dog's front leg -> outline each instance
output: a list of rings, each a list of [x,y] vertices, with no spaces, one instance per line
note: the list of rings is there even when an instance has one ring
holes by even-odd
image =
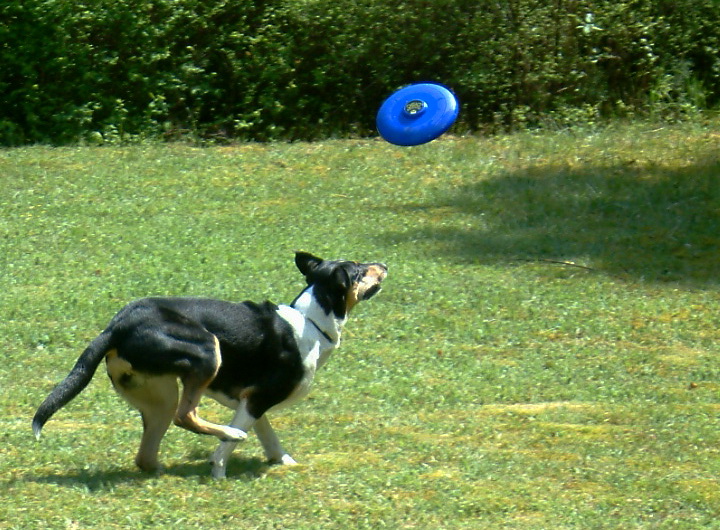
[[[270,463],[275,464],[292,465],[297,463],[284,449],[279,440],[266,415],[261,416],[254,425],[254,429],[263,447],[266,456]]]
[[[216,479],[224,479],[226,476],[228,461],[239,441],[222,441],[211,458],[212,466],[212,477]],[[237,409],[230,426],[242,430],[245,434],[252,428],[256,420],[247,410],[247,401],[243,399]]]

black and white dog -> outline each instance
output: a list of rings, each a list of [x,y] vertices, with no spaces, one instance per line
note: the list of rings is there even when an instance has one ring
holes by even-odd
[[[33,429],[37,438],[46,421],[87,386],[104,357],[108,374],[116,391],[141,412],[144,430],[135,462],[143,471],[159,470],[158,454],[160,443],[171,423],[197,433],[214,435],[222,441],[212,457],[214,478],[224,478],[229,457],[238,442],[245,439],[253,427],[271,463],[291,464],[296,463],[282,447],[267,418],[266,412],[294,403],[308,394],[316,371],[327,361],[330,354],[340,344],[340,334],[349,312],[358,302],[369,299],[380,290],[380,285],[388,272],[383,263],[361,263],[343,260],[326,261],[307,253],[297,252],[294,261],[308,285],[289,306],[249,302],[233,303],[209,299],[187,298],[146,298],[131,302],[117,313],[108,326],[84,351],[69,374],[40,405],[33,419]],[[220,425],[200,419],[197,410],[203,393],[236,411],[231,425]],[[183,384],[179,393],[178,378]]]

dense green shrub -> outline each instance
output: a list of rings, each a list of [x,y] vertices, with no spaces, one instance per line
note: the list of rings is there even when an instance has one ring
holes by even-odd
[[[545,122],[563,124],[648,112],[673,118],[720,105],[720,11],[715,0],[298,0],[7,0],[0,7],[0,145],[34,142],[58,143],[149,135],[172,137],[189,134],[214,137],[310,139],[335,135],[367,134],[373,131],[374,114],[382,99],[402,84],[423,80],[440,81],[454,88],[463,103],[459,128],[468,129],[529,126]]]

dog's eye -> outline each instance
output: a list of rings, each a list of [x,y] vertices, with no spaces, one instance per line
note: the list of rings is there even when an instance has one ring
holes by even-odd
[[[365,278],[366,275],[368,271],[367,268],[361,268],[356,271],[353,280],[353,282],[362,282]]]

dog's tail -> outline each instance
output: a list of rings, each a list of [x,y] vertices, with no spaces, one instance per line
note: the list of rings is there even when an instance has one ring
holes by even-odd
[[[88,385],[103,358],[111,347],[111,334],[107,329],[93,340],[80,356],[72,370],[66,377],[46,398],[36,411],[33,419],[32,426],[35,437],[39,439],[42,428],[52,415],[74,398]]]

